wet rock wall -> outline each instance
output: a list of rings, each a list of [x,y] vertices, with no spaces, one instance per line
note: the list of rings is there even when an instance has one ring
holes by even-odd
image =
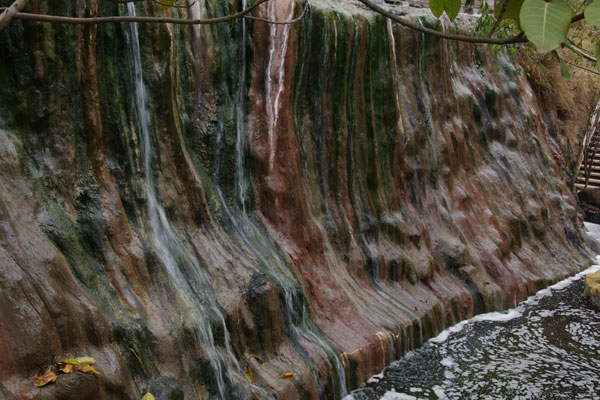
[[[133,38],[126,24],[81,27],[17,22],[0,34],[0,150],[1,220],[0,371],[1,394],[16,399],[140,398],[148,388],[163,398],[338,398],[395,359],[449,325],[478,313],[510,307],[533,292],[581,269],[590,259],[572,196],[562,176],[560,152],[540,116],[541,106],[512,60],[481,47],[443,41],[395,26],[352,2],[312,1],[303,21],[290,27],[251,21],[205,26],[138,25],[143,85],[147,89],[152,148],[145,148],[135,98],[139,92],[131,50]],[[80,374],[61,375],[56,383],[37,390],[33,383],[36,374],[61,359],[84,355],[95,356],[102,377]],[[30,11],[69,15],[125,15],[126,6],[92,2],[63,3],[32,1]],[[240,3],[210,2],[171,12],[189,18],[222,15],[244,6]],[[282,21],[301,5],[280,0],[257,14]],[[154,185],[166,222],[156,225],[149,211],[149,184]],[[138,13],[159,14],[154,5],[138,4]],[[407,15],[429,25],[440,24],[430,18]],[[442,29],[465,29],[463,23]],[[143,161],[150,150],[150,169]]]

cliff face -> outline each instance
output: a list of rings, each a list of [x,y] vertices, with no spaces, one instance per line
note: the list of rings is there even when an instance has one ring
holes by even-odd
[[[0,252],[0,392],[11,398],[136,399],[149,388],[159,398],[337,398],[440,330],[475,313],[511,307],[540,288],[579,270],[589,258],[574,200],[562,176],[560,151],[548,132],[530,87],[509,59],[467,44],[440,41],[396,26],[350,2],[313,0],[303,21],[291,26],[250,21],[195,27],[120,24],[81,27],[15,22],[0,35]],[[68,374],[40,390],[32,385],[36,374],[61,359],[85,355],[94,356],[103,375]],[[30,10],[64,15],[133,14],[132,7],[90,1],[70,4],[33,2]],[[282,20],[299,13],[300,4],[280,0],[258,12],[263,17]],[[194,17],[229,14],[235,6],[221,1],[187,9]],[[412,15],[424,24],[437,24],[434,20]]]

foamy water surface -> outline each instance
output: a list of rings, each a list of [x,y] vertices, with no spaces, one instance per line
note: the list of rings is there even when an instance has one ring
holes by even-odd
[[[480,315],[446,330],[417,350],[409,353],[346,397],[345,400],[379,399],[384,400],[459,399],[600,399],[600,312],[588,303],[583,296],[585,274],[599,270],[597,265],[577,275],[539,292],[512,310]]]

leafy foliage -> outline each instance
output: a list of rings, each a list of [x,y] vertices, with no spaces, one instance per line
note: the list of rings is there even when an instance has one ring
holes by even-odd
[[[556,49],[562,42],[566,40],[572,15],[570,8],[560,1],[546,2],[543,0],[525,0],[521,8],[520,15],[521,26],[530,41],[535,44],[538,50],[549,51]]]
[[[451,21],[455,19],[459,12],[461,7],[461,0],[430,0],[430,8],[433,14],[438,18],[442,16],[445,11]]]
[[[495,7],[484,1],[479,11],[480,15],[476,23],[475,32],[477,36],[493,39],[505,39],[509,38],[517,40],[500,40],[491,45],[494,52],[504,48],[511,52],[527,52],[534,49],[539,53],[550,53],[560,66],[561,74],[568,78],[570,74],[567,64],[578,66],[589,72],[594,70],[582,65],[587,62],[594,62],[599,72],[600,66],[600,0],[496,0]],[[456,5],[448,0],[429,0],[432,13],[440,19],[445,12],[451,20],[457,15],[459,9],[451,8]],[[560,47],[572,51],[572,56],[563,61],[564,53],[560,54],[553,52]],[[524,41],[531,42],[523,46]]]
[[[600,0],[595,0],[590,4],[586,7],[584,13],[585,19],[589,24],[597,26],[600,26]]]

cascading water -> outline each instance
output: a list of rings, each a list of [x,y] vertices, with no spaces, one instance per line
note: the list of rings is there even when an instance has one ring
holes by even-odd
[[[347,394],[346,377],[344,368],[338,353],[329,342],[325,340],[312,320],[306,301],[298,296],[298,282],[271,242],[265,240],[265,235],[260,225],[246,210],[247,203],[248,181],[246,167],[246,154],[248,147],[246,112],[247,104],[246,38],[246,21],[242,18],[242,39],[239,84],[236,96],[236,142],[235,203],[239,204],[239,209],[229,207],[225,199],[218,181],[220,174],[222,152],[223,126],[219,126],[215,141],[215,157],[213,165],[213,178],[224,210],[232,225],[244,244],[257,259],[262,272],[266,274],[278,289],[289,335],[295,347],[311,369],[322,396],[323,389],[316,371],[298,340],[302,338],[318,346],[325,352],[333,367],[336,379],[335,386],[336,398],[340,398]],[[275,150],[275,137],[279,113],[281,96],[284,91],[284,66],[290,28],[289,25],[270,25],[269,59],[266,71],[267,78],[266,91],[270,149],[269,160],[270,169],[273,168]],[[274,20],[283,18],[291,19],[294,11],[294,3],[290,2],[288,11],[284,17],[278,15],[274,5],[269,5],[268,16]],[[245,0],[241,8],[247,7]]]
[[[288,41],[290,30],[290,25],[281,25],[271,24],[269,28],[269,55],[266,74],[266,109],[268,120],[268,139],[270,152],[269,155],[269,170],[273,170],[276,149],[275,138],[276,130],[278,126],[281,96],[284,90],[285,61],[288,45]],[[268,17],[273,20],[278,20],[278,11],[282,9],[281,3],[276,6],[276,2],[270,2],[268,6]],[[289,1],[283,6],[288,8],[283,11],[285,20],[291,19],[294,12],[294,1]]]
[[[170,224],[158,197],[156,187],[156,181],[153,171],[153,147],[151,141],[151,119],[148,102],[147,90],[143,80],[142,66],[137,24],[132,22],[129,26],[129,49],[133,66],[135,94],[134,101],[140,139],[142,146],[143,163],[145,172],[146,206],[150,228],[150,240],[157,255],[173,282],[180,301],[184,304],[197,323],[197,333],[214,377],[216,394],[221,399],[227,399],[226,380],[230,380],[227,365],[216,346],[209,318],[213,315],[222,325],[224,334],[226,351],[230,360],[235,363],[235,358],[230,348],[230,341],[224,317],[216,300],[213,289],[197,258],[180,241]],[[127,11],[129,15],[135,15],[135,3],[127,3]]]
[[[248,147],[247,138],[246,120],[245,119],[247,104],[247,90],[246,85],[247,81],[246,60],[246,20],[242,18],[242,40],[241,53],[242,64],[240,72],[240,78],[239,85],[236,96],[236,177],[236,196],[243,214],[246,214],[246,198],[248,189],[247,184],[245,155]],[[246,0],[242,0],[242,9],[247,8]]]

